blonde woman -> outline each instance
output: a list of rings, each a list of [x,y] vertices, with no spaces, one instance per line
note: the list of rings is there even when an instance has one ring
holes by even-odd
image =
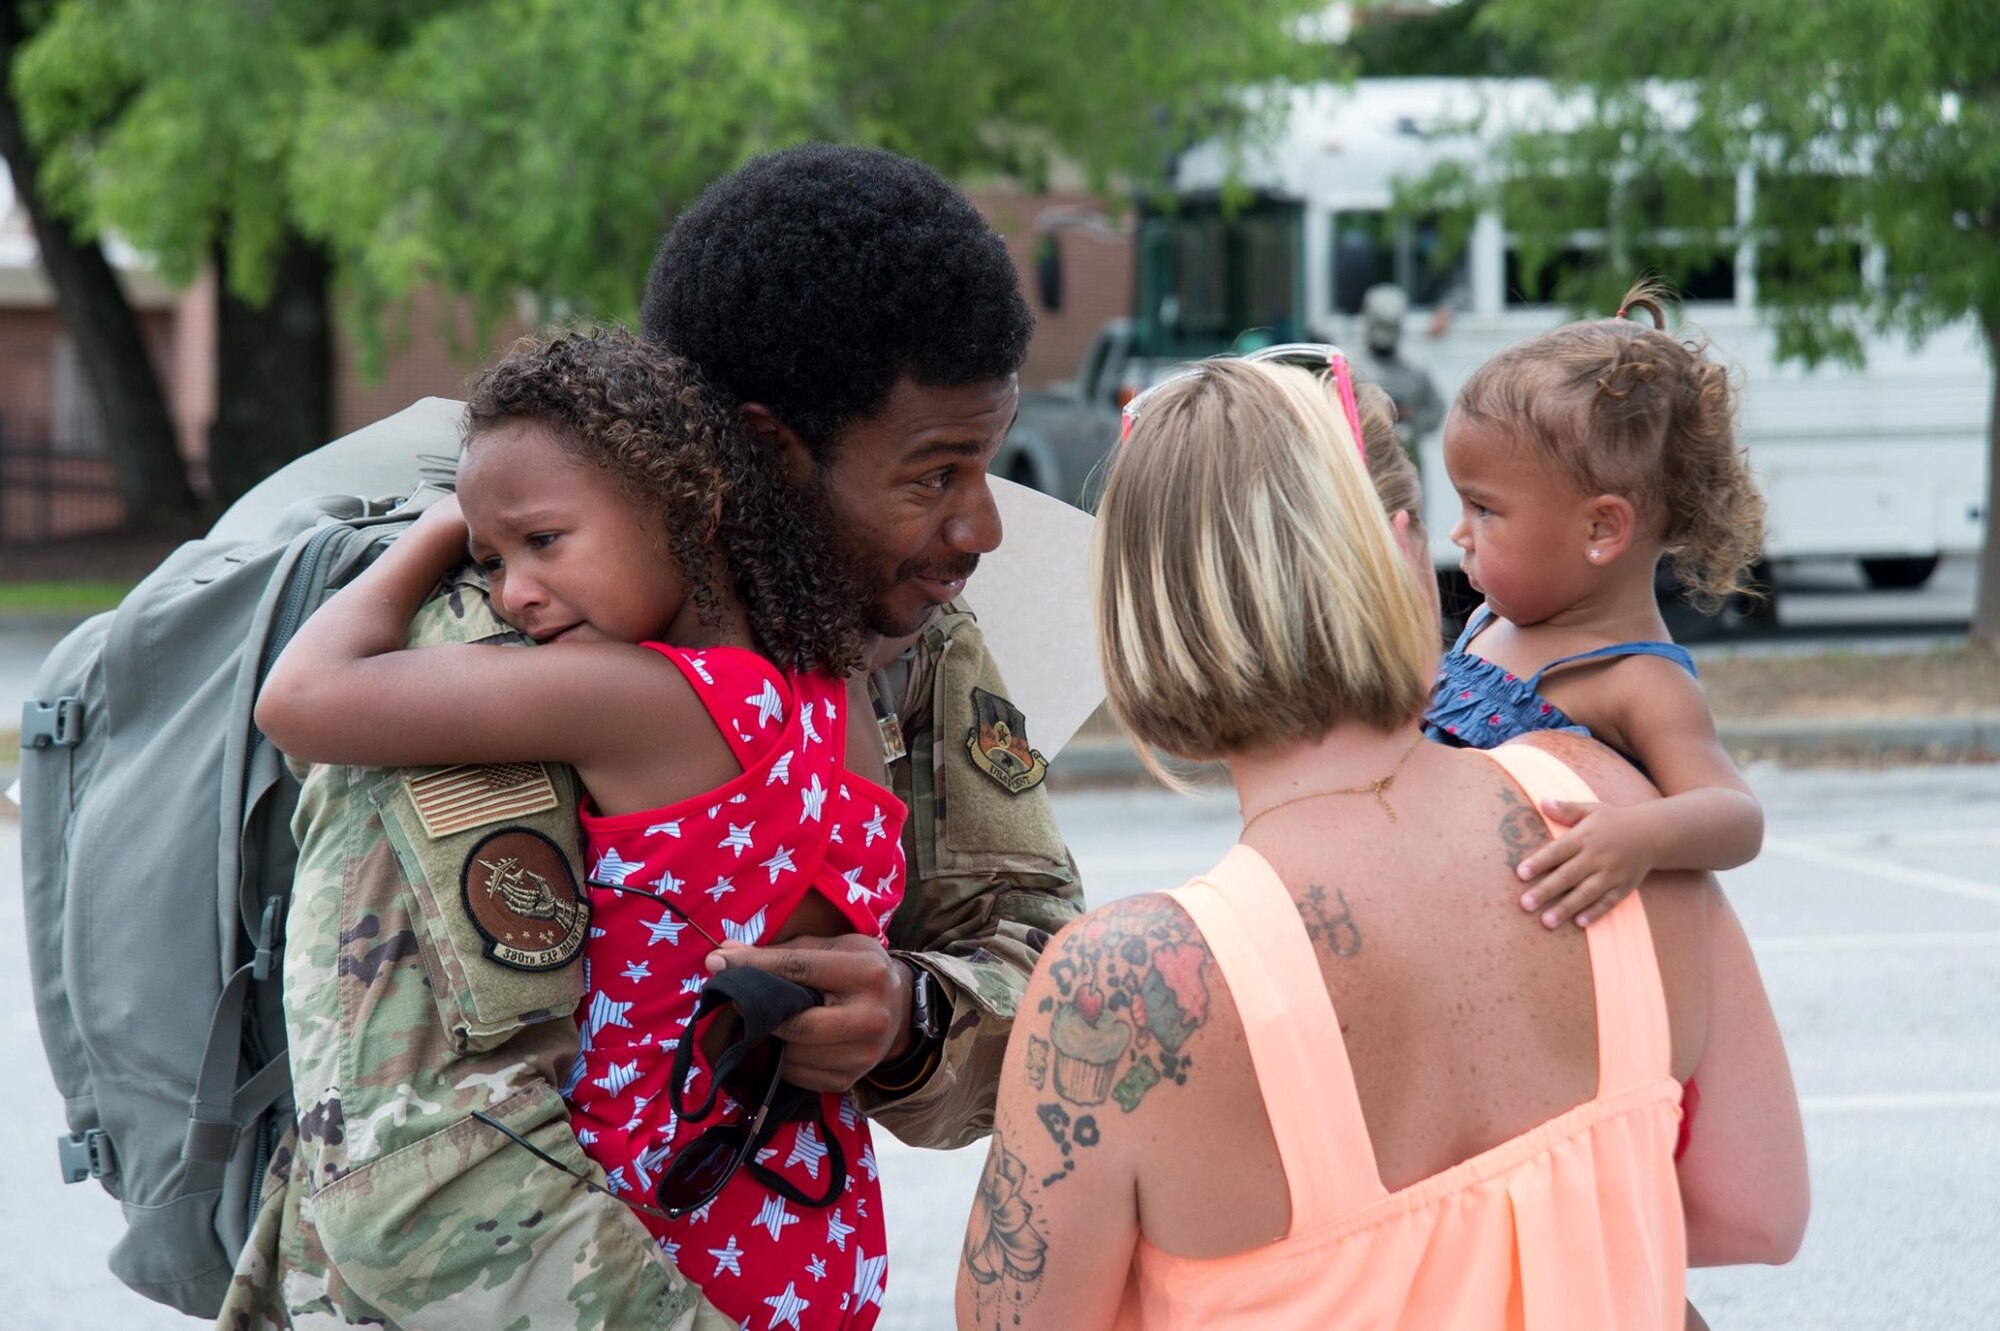
[[[1244,821],[1240,842],[1214,870],[1180,889],[1104,905],[1062,931],[1030,982],[1007,1055],[990,1154],[968,1229],[957,1297],[962,1328],[1664,1328],[1681,1326],[1687,1262],[1787,1261],[1801,1234],[1807,1201],[1798,1108],[1773,1020],[1741,929],[1709,882],[1660,874],[1589,930],[1545,931],[1518,909],[1513,865],[1548,839],[1541,798],[1649,798],[1632,769],[1572,735],[1487,753],[1422,744],[1418,725],[1438,653],[1434,617],[1327,386],[1298,370],[1219,360],[1151,391],[1111,471],[1096,530],[1099,622],[1112,709],[1144,746],[1229,765]],[[1706,1099],[1694,1145],[1675,1169],[1680,1081],[1699,1070]]]

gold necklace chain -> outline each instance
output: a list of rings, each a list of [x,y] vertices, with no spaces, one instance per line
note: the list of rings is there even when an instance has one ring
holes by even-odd
[[[1244,818],[1243,830],[1247,832],[1251,825],[1268,814],[1291,805],[1308,800],[1338,796],[1372,794],[1393,823],[1398,821],[1396,813],[1386,798],[1386,793],[1423,737],[1421,730],[1386,775],[1361,785],[1305,793],[1276,802]]]

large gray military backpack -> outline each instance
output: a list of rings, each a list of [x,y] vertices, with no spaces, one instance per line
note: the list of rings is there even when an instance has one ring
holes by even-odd
[[[137,1292],[191,1314],[215,1316],[254,1216],[269,1154],[292,1118],[280,992],[282,929],[297,854],[288,829],[299,787],[251,719],[262,677],[306,615],[376,558],[413,514],[344,496],[293,503],[274,520],[238,505],[208,538],[183,545],[118,606],[73,630],[46,659],[21,719],[21,819],[25,906],[37,1019],[68,1122],[57,1148],[67,1182],[96,1178],[123,1206],[128,1230],[109,1255],[111,1271]]]

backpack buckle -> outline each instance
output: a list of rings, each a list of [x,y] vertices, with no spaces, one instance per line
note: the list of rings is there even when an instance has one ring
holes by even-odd
[[[251,975],[253,980],[261,983],[269,978],[276,954],[282,945],[278,938],[282,931],[286,900],[279,895],[266,900],[259,925],[252,962]]]
[[[92,1178],[101,1178],[113,1172],[115,1167],[109,1136],[103,1129],[93,1129],[81,1134],[72,1134],[58,1139],[59,1163],[65,1184],[73,1184]]]
[[[79,743],[81,737],[83,710],[81,699],[75,696],[64,696],[49,702],[31,699],[23,703],[19,742],[23,748],[73,747]]]

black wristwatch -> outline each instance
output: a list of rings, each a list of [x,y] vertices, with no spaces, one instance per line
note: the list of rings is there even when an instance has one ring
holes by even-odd
[[[878,1090],[894,1094],[910,1090],[928,1078],[933,1069],[937,1053],[942,1045],[951,1014],[950,999],[929,970],[906,957],[897,955],[896,959],[911,971],[911,1047],[901,1058],[878,1065],[866,1077]]]

